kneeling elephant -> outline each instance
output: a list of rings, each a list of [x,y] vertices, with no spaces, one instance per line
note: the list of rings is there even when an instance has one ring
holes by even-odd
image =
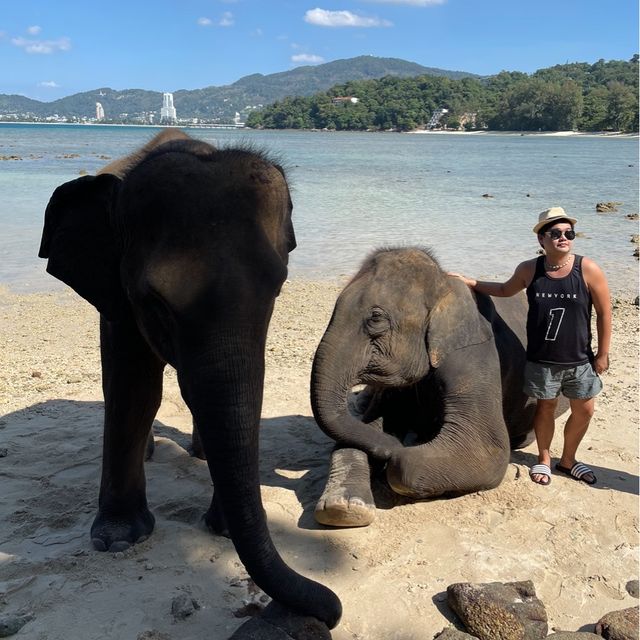
[[[532,421],[535,403],[522,392],[526,307],[525,296],[496,299],[474,294],[460,281],[445,274],[429,250],[406,248],[379,250],[369,257],[339,296],[329,325],[316,351],[311,375],[311,403],[317,424],[338,443],[333,451],[328,483],[315,511],[319,523],[337,526],[360,526],[370,524],[376,513],[370,485],[370,465],[383,467],[388,484],[396,493],[416,499],[456,495],[496,487],[505,475],[511,449],[523,446],[532,440]],[[367,385],[357,394],[350,393],[357,385]]]

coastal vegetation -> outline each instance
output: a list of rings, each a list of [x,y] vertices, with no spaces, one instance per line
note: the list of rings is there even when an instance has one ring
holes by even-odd
[[[247,120],[247,126],[277,129],[384,130],[408,131],[427,127],[434,112],[439,109],[446,109],[437,126],[452,129],[508,131],[556,131],[565,130],[638,132],[638,57],[637,53],[629,62],[619,60],[564,64],[538,70],[532,74],[505,71],[486,78],[470,77],[454,78],[425,75],[349,81],[310,96],[290,96],[251,113]],[[335,100],[349,96],[358,100]]]
[[[188,124],[195,119],[198,124],[232,122],[237,111],[244,118],[253,110],[290,96],[310,96],[347,81],[381,78],[386,76],[403,77],[415,77],[420,75],[441,76],[453,78],[476,77],[472,74],[429,67],[396,58],[384,58],[373,56],[360,56],[353,58],[334,61],[314,66],[306,65],[282,72],[265,75],[257,73],[242,77],[231,85],[206,87],[192,90],[173,90],[174,102],[180,124]],[[100,102],[105,112],[104,123],[144,123],[159,122],[163,97],[162,92],[131,88],[122,90],[102,87],[49,102],[43,102],[16,95],[0,94],[0,120],[44,121],[48,120],[91,121],[96,115],[96,102]]]
[[[539,70],[531,74],[515,71],[504,71],[496,75],[484,77],[464,72],[426,67],[400,59],[363,56],[266,75],[254,74],[243,77],[231,85],[190,90],[176,90],[173,94],[178,126],[203,125],[223,126],[239,121],[256,128],[403,131],[427,128],[435,110],[446,110],[436,126],[451,130],[544,131],[569,130],[638,132],[638,58],[636,54],[632,59],[564,64]],[[104,87],[47,102],[16,95],[0,94],[0,122],[70,122],[112,124],[156,124],[161,122],[162,92],[139,89],[118,90]],[[99,101],[105,116],[98,117],[96,105]],[[350,97],[358,100],[334,100],[339,97]]]

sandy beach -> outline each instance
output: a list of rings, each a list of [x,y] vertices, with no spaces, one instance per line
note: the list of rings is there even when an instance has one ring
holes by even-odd
[[[314,352],[330,316],[341,283],[288,281],[277,303],[270,329],[261,434],[261,471],[263,498],[273,539],[283,557],[298,571],[331,587],[342,600],[345,614],[332,636],[337,640],[427,640],[456,620],[444,601],[446,588],[451,583],[532,580],[549,616],[549,630],[590,631],[603,614],[638,604],[624,586],[638,576],[638,307],[633,304],[637,291],[615,300],[611,364],[592,424],[579,452],[582,460],[594,469],[599,481],[595,488],[556,474],[548,488],[532,484],[527,471],[535,459],[535,446],[513,453],[504,481],[497,489],[454,499],[392,505],[382,486],[377,489],[382,505],[373,524],[363,529],[332,530],[315,524],[312,511],[323,487],[332,443],[315,425],[309,403],[309,376]],[[156,452],[146,466],[149,505],[157,520],[150,539],[122,553],[97,553],[90,547],[89,528],[96,511],[101,459],[102,411],[97,312],[72,292],[18,295],[0,288],[0,615],[29,614],[33,618],[13,637],[34,640],[197,640],[224,640],[247,618],[240,617],[248,604],[259,600],[229,540],[211,536],[199,522],[212,494],[207,464],[188,455],[192,420],[180,396],[174,371],[167,368],[163,403],[155,421]],[[172,602],[184,594],[198,605],[185,619],[172,612]]]

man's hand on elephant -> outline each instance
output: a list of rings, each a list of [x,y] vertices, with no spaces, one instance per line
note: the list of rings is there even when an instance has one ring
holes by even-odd
[[[467,277],[461,274],[453,272],[447,272],[448,276],[457,278],[461,280],[466,284],[469,288],[474,289],[477,283],[477,280],[467,278]]]

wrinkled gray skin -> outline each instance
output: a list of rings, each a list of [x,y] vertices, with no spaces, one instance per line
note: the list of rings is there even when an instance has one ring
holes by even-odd
[[[337,299],[333,315],[315,355],[311,379],[311,404],[318,425],[338,443],[333,453],[327,486],[315,510],[320,523],[338,526],[362,526],[370,523],[376,514],[370,486],[370,463],[385,470],[387,482],[396,493],[415,499],[457,495],[498,486],[504,475],[512,448],[523,446],[532,440],[532,420],[535,404],[522,393],[526,307],[525,296],[494,299],[472,293],[460,280],[446,275],[426,249],[383,249],[370,256]],[[367,386],[355,396],[350,393],[357,384]]]
[[[228,532],[249,574],[268,595],[293,611],[314,617],[333,628],[341,616],[341,603],[329,589],[299,575],[284,563],[271,541],[260,496],[258,460],[258,432],[263,390],[265,340],[274,302],[287,275],[288,254],[296,245],[291,219],[292,204],[283,170],[262,154],[245,149],[219,150],[181,134],[164,144],[152,145],[122,171],[83,177],[56,188],[46,210],[40,257],[48,259],[47,270],[92,303],[99,311],[105,413],[103,463],[98,512],[91,528],[91,540],[97,550],[119,551],[150,536],[155,520],[147,505],[143,459],[152,422],[161,402],[163,369],[168,362],[176,369],[181,392],[195,419],[215,489],[206,522],[214,532]]]

